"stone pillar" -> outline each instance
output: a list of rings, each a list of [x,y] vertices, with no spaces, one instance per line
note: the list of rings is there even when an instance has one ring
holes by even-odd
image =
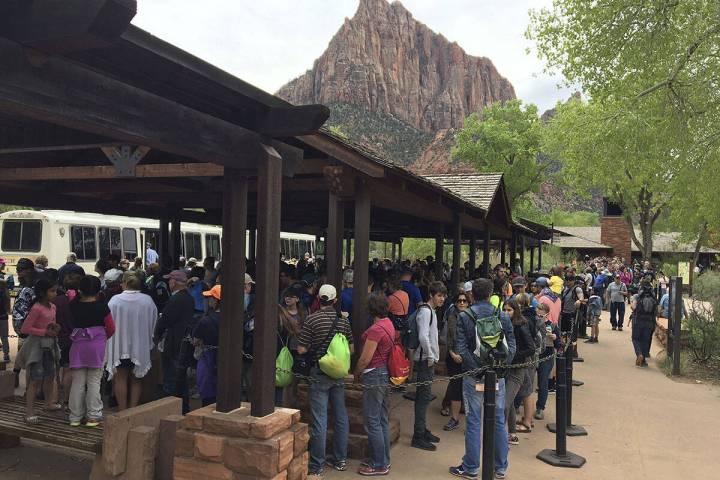
[[[183,419],[182,428],[175,433],[174,480],[219,479],[249,479],[302,480],[307,477],[309,428],[307,424],[300,422],[301,416],[298,410],[276,408],[273,413],[260,418],[251,416],[249,404],[243,403],[241,407],[228,413],[215,412],[213,405],[191,412]]]

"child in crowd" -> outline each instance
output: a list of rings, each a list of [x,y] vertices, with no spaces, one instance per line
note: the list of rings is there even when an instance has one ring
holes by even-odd
[[[544,341],[544,346],[540,355],[540,359],[546,358],[562,349],[561,333],[557,325],[552,322],[549,317],[550,309],[547,304],[542,303],[537,306],[537,310],[538,323],[542,322],[544,327],[543,333]],[[544,419],[544,411],[550,391],[554,391],[554,382],[551,377],[555,364],[554,360],[546,360],[538,364],[537,368],[538,382],[538,395],[534,417],[537,421]]]
[[[603,306],[602,298],[596,294],[590,296],[588,303],[588,324],[591,328],[591,335],[589,339],[584,342],[586,343],[598,343],[598,338],[600,317]]]
[[[84,418],[86,427],[97,427],[102,417],[103,404],[100,392],[100,386],[105,356],[106,342],[114,334],[115,326],[107,303],[97,300],[102,286],[98,277],[87,275],[81,278],[78,288],[80,294],[70,304],[74,327],[70,336],[72,343],[69,357],[72,374],[72,384],[70,392],[70,413],[69,418],[71,426],[79,426]]]
[[[39,424],[39,418],[35,415],[34,406],[36,395],[41,385],[46,399],[45,411],[56,411],[62,409],[62,405],[56,402],[57,393],[55,379],[57,369],[60,359],[60,353],[57,341],[59,327],[56,322],[56,308],[52,301],[57,295],[57,284],[45,278],[39,278],[34,286],[36,301],[32,306],[21,328],[21,334],[29,335],[17,357],[17,367],[28,369],[29,379],[26,394],[26,424]]]
[[[554,294],[560,295],[563,290],[564,282],[563,278],[561,277],[562,273],[562,269],[558,266],[554,266],[550,271],[551,275],[549,282],[549,287]]]

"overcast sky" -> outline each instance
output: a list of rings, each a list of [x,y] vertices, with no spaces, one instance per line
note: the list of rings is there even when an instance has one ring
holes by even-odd
[[[288,81],[305,72],[321,54],[346,17],[352,17],[357,8],[358,0],[206,0],[140,0],[134,24],[269,92],[273,93]],[[557,88],[559,80],[542,73],[543,65],[533,53],[527,55],[526,48],[533,46],[523,37],[528,21],[527,9],[550,5],[552,0],[402,0],[403,5],[419,20],[452,41],[456,41],[468,54],[490,58],[501,74],[511,81],[520,99],[537,104],[541,112],[554,106],[557,101],[568,98],[572,91]]]

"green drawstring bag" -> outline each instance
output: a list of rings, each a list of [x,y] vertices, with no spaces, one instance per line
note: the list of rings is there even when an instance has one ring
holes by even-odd
[[[276,364],[275,383],[276,387],[285,387],[290,385],[293,380],[293,376],[292,372],[294,361],[291,353],[287,346],[283,346],[276,358]]]
[[[350,368],[350,355],[349,342],[343,333],[336,333],[333,337],[328,347],[327,353],[318,360],[319,369],[328,376],[333,379],[342,379],[348,375]]]

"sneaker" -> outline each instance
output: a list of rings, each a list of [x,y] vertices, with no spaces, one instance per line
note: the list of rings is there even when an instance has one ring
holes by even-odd
[[[623,327],[620,326],[616,329],[619,331],[623,331]]]
[[[366,476],[383,476],[389,474],[389,468],[385,467],[386,468],[373,468],[369,466],[361,466],[357,471],[359,475]]]
[[[428,441],[432,443],[440,443],[440,438],[434,435],[428,430],[425,431],[425,436],[424,438]]]
[[[450,418],[446,425],[442,429],[446,431],[451,431],[456,429],[459,427],[460,423],[459,421],[453,418]]]
[[[338,471],[344,472],[348,469],[347,460],[341,460],[337,461],[330,461],[326,462],[328,466],[330,466],[334,469]]]
[[[413,436],[411,443],[412,447],[428,451],[436,451],[437,447],[431,442],[424,438],[420,438]]]
[[[371,460],[368,458],[360,462],[360,466],[363,467],[371,467]],[[390,470],[391,466],[391,464],[388,464],[387,467],[388,470]]]
[[[617,329],[617,327],[613,326],[612,329],[614,331],[618,330]]]
[[[509,434],[508,437],[508,443],[511,445],[519,445],[519,437],[515,434]]]
[[[472,473],[464,470],[461,464],[460,466],[456,467],[449,467],[449,473],[455,476],[467,479],[473,480],[478,478],[477,473]]]
[[[640,366],[644,368],[649,367],[649,366],[646,360],[644,358]]]
[[[90,428],[95,428],[99,426],[100,424],[101,423],[97,420],[93,419],[88,419],[84,425],[85,427]]]
[[[502,480],[506,479],[506,472],[498,471],[497,470],[494,474],[494,478],[498,480]]]
[[[81,426],[81,422],[79,421],[70,421],[69,425],[72,427],[77,427]]]
[[[543,420],[544,418],[544,414],[543,410],[539,409],[538,408],[534,414],[534,419],[539,420]]]
[[[644,357],[641,355],[637,355],[635,365],[638,367],[642,366],[642,364],[644,361]]]
[[[321,469],[319,470],[309,470],[308,472],[308,476],[310,476],[321,477],[323,474],[323,470]]]
[[[549,395],[552,395],[556,394],[556,388],[554,387],[549,387],[548,392]]]
[[[591,337],[590,338],[584,341],[584,343],[594,343],[594,339],[595,338]]]

